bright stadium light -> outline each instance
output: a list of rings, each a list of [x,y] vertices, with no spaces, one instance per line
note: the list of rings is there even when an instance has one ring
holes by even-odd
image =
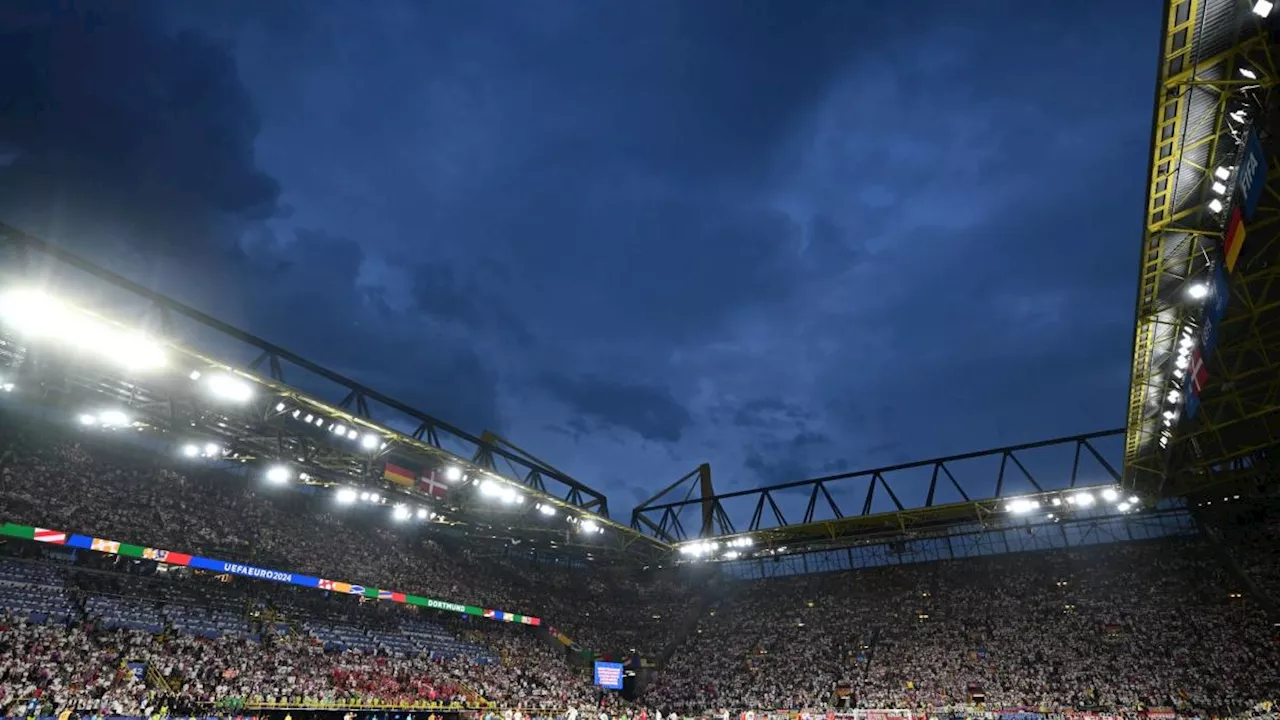
[[[1252,7],[1252,12],[1257,15],[1264,18],[1268,17],[1274,7],[1274,3],[1270,0],[1257,0]]]
[[[220,373],[207,377],[206,386],[211,394],[218,398],[241,403],[246,402],[253,397],[253,387],[247,382],[227,374]]]
[[[445,472],[445,479],[451,482],[456,482],[462,479],[463,473],[461,468],[457,466],[449,466]]]
[[[182,447],[182,452],[186,457],[193,458],[199,454],[199,450],[195,444],[188,443]]]
[[[131,422],[129,418],[124,412],[117,410],[106,410],[98,414],[98,421],[105,427],[122,427],[127,425]]]
[[[1256,72],[1249,68],[1245,67],[1240,67],[1238,70],[1239,74],[1243,77],[1250,80],[1256,80],[1258,77]]]
[[[1224,181],[1230,178],[1231,171],[1230,168],[1224,166],[1220,166],[1214,171],[1214,176],[1218,179]]]
[[[1117,510],[1123,513],[1128,511],[1131,507],[1129,503],[1125,502],[1122,502],[1117,505]]]
[[[428,510],[424,508],[417,508],[416,515],[419,520],[424,520],[429,519],[430,514]]]
[[[1075,499],[1075,504],[1081,507],[1089,507],[1093,505],[1095,501],[1094,496],[1088,492],[1081,492],[1073,496]]]
[[[207,443],[204,447],[204,454],[208,457],[216,457],[222,455],[222,448],[218,445],[214,443]]]
[[[269,468],[266,473],[266,479],[273,484],[284,484],[288,482],[292,476],[291,471],[286,467],[282,465],[277,465]]]
[[[1108,488],[1102,489],[1101,495],[1104,500],[1108,502],[1115,502],[1119,497],[1119,493],[1113,488]]]
[[[367,450],[376,450],[380,441],[378,436],[371,434],[366,434],[361,439],[361,446]]]
[[[378,493],[374,492],[375,493],[370,493],[369,501],[373,503],[379,503],[382,499]]]
[[[1213,192],[1218,195],[1225,195],[1227,191],[1227,186],[1223,182],[1219,181],[1214,181],[1211,186]]]
[[[370,493],[368,492],[364,492],[360,493],[360,500],[365,501],[369,501],[370,499]]]
[[[1135,495],[1131,495],[1127,500],[1131,505],[1135,505],[1139,502],[1139,498]]]
[[[1209,293],[1209,289],[1204,283],[1195,283],[1188,287],[1188,295],[1193,299],[1197,300],[1204,299]]]
[[[78,420],[82,425],[89,426],[97,424],[97,417],[91,414],[86,413],[79,415]]]
[[[335,434],[340,436],[345,435],[346,431],[346,427],[340,423],[336,423],[331,427],[331,431]]]
[[[395,520],[400,521],[407,520],[411,515],[410,509],[403,504],[397,504],[393,509],[393,516]]]
[[[351,488],[341,488],[336,492],[335,499],[342,504],[350,504],[356,501],[357,497],[357,492]]]
[[[1220,213],[1223,209],[1224,206],[1221,200],[1217,198],[1212,198],[1208,204],[1208,208],[1215,213]]]
[[[1040,504],[1037,500],[1026,498],[1018,498],[1009,502],[1006,507],[1007,511],[1017,514],[1027,513],[1039,508]]]
[[[593,520],[583,520],[579,525],[580,531],[586,533],[594,533],[599,532],[600,528]]]
[[[17,289],[0,296],[0,317],[17,331],[35,337],[46,337],[100,356],[129,370],[149,370],[163,367],[168,360],[162,346],[142,333],[115,325],[37,290]]]
[[[550,505],[540,503],[537,506],[538,511],[543,515],[549,517],[554,517],[556,513],[556,509]]]

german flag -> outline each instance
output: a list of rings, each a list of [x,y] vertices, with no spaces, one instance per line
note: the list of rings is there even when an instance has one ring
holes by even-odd
[[[1224,238],[1223,251],[1225,265],[1228,271],[1233,271],[1246,237],[1246,230],[1240,209],[1237,205],[1232,211]]]
[[[383,479],[405,487],[412,488],[415,483],[415,472],[389,462],[385,464]]]

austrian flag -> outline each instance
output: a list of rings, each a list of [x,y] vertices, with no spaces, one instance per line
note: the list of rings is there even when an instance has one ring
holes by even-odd
[[[35,528],[33,539],[39,542],[54,544],[65,544],[67,539],[67,534],[59,531],[41,528]]]

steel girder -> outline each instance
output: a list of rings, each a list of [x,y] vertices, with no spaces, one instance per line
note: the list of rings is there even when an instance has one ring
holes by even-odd
[[[1236,110],[1249,109],[1252,119],[1264,114],[1272,101],[1272,89],[1280,75],[1272,50],[1273,28],[1249,11],[1250,3],[1233,0],[1168,0],[1163,18],[1154,110],[1148,189],[1145,208],[1126,433],[1125,482],[1138,489],[1160,490],[1171,473],[1196,471],[1180,465],[1189,455],[1163,450],[1157,441],[1162,427],[1162,399],[1176,383],[1171,374],[1180,327],[1196,322],[1198,309],[1184,294],[1190,280],[1203,276],[1210,258],[1218,254],[1224,231],[1223,219],[1207,209],[1215,168],[1232,163],[1243,135],[1241,125],[1230,117]],[[1231,454],[1224,447],[1199,453],[1199,464],[1223,462]],[[1252,443],[1242,442],[1235,451],[1245,454]],[[1257,78],[1245,78],[1238,70],[1248,68]],[[1233,279],[1233,294],[1239,292],[1240,279]],[[1238,313],[1234,300],[1227,316]]]
[[[79,393],[112,399],[146,415],[155,427],[174,434],[193,429],[241,450],[243,459],[288,458],[323,476],[329,472],[329,482],[352,478],[375,483],[373,463],[389,454],[419,457],[425,466],[450,462],[470,471],[471,477],[488,473],[522,485],[531,498],[585,513],[607,530],[596,549],[641,550],[644,554],[666,551],[665,544],[609,519],[607,496],[502,441],[479,438],[254,335],[247,333],[19,230],[0,223],[0,251],[6,276],[14,282],[29,282],[34,278],[59,277],[96,282],[95,288],[114,292],[113,300],[137,312],[136,325],[161,335],[186,362],[239,374],[262,387],[257,401],[236,410],[209,407],[178,378],[153,377],[144,384],[104,368],[77,364],[59,365],[62,381]],[[388,447],[372,454],[333,446],[330,439],[289,422],[286,414],[297,407],[389,437]],[[254,357],[241,368],[179,344],[183,338],[207,338],[221,356]],[[490,507],[464,501],[461,507],[481,517],[492,513],[508,530],[517,531],[510,513],[497,513]],[[27,364],[26,349],[10,343],[2,348],[10,365]],[[545,528],[533,517],[528,530],[540,536]]]
[[[709,467],[704,465],[663,489],[632,512],[632,526],[670,543],[748,533],[791,544],[807,541],[830,541],[849,536],[899,535],[921,529],[975,521],[984,522],[992,515],[1003,512],[1002,504],[1013,496],[1033,496],[1065,489],[1119,484],[1121,478],[1118,467],[1123,428],[797,481],[755,489],[718,493],[712,489]],[[684,511],[695,508],[697,525],[690,531]]]

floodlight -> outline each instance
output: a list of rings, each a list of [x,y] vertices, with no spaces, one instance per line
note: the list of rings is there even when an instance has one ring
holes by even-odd
[[[97,424],[97,417],[91,414],[86,413],[80,415],[78,419],[81,424],[88,426]]]
[[[1006,507],[1007,511],[1018,514],[1026,513],[1039,508],[1040,504],[1037,500],[1025,498],[1018,498],[1009,502]]]
[[[419,508],[416,513],[417,518],[421,520],[425,520],[429,518],[429,511],[424,508]]]
[[[1220,166],[1215,170],[1214,175],[1217,179],[1225,181],[1225,180],[1229,179],[1231,171],[1230,168],[1224,166]]]
[[[205,455],[210,457],[219,456],[222,454],[222,448],[214,443],[207,443],[204,447],[204,451]]]
[[[599,531],[599,527],[593,520],[583,520],[579,526],[580,530],[585,533],[593,533]]]
[[[253,397],[253,389],[250,384],[240,379],[227,374],[216,374],[209,377],[206,381],[206,385],[210,393],[221,399],[237,402],[246,402]]]
[[[1217,213],[1222,211],[1224,206],[1220,199],[1214,198],[1208,203],[1208,207],[1212,212]]]
[[[1095,500],[1094,496],[1088,492],[1076,493],[1075,498],[1076,504],[1082,507],[1088,507],[1094,504]]]
[[[393,510],[393,516],[395,520],[400,521],[407,520],[410,516],[410,511],[404,504],[397,504]]]
[[[1117,505],[1117,510],[1121,512],[1127,512],[1131,507],[1129,503],[1125,502],[1122,502]]]
[[[1268,17],[1274,7],[1274,3],[1270,0],[1257,0],[1252,7],[1252,12],[1257,15],[1264,18]]]
[[[378,436],[371,434],[367,434],[362,437],[361,442],[362,447],[367,450],[373,450],[377,449],[379,442]]]
[[[537,508],[541,514],[545,516],[552,517],[556,514],[556,510],[553,506],[545,504],[539,504]]]
[[[185,444],[182,449],[183,454],[188,457],[195,457],[199,454],[199,450],[196,445],[192,444]]]
[[[1209,291],[1208,287],[1202,283],[1197,283],[1190,286],[1187,291],[1189,296],[1193,299],[1203,299],[1208,295]]]
[[[445,475],[447,481],[456,482],[462,479],[463,473],[461,469],[457,466],[450,466],[446,468]]]
[[[335,497],[338,502],[344,504],[349,504],[353,502],[357,499],[357,493],[354,489],[348,488],[341,488],[336,493]]]
[[[282,465],[277,465],[269,468],[266,473],[266,479],[274,484],[283,484],[288,482],[292,475],[291,471],[286,467]]]
[[[131,422],[127,415],[121,411],[117,410],[108,410],[101,412],[98,416],[98,420],[103,426],[110,427],[119,427],[127,425]]]

